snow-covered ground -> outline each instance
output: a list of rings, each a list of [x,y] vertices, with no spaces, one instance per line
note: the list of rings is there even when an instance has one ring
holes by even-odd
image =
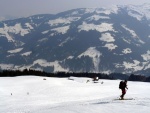
[[[150,109],[150,83],[137,82],[133,82],[129,81],[128,84],[128,91],[124,98],[135,98],[132,100],[114,100],[120,97],[119,96],[122,92],[118,89],[118,85],[121,80],[101,80],[97,83],[93,83],[93,81],[89,78],[81,78],[71,77],[70,80],[67,78],[57,78],[47,77],[27,76],[23,76],[21,77],[0,77],[0,113],[149,113]],[[87,82],[88,79],[91,82]]]

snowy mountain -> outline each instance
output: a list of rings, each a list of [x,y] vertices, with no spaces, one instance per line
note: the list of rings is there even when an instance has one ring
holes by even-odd
[[[149,92],[150,87],[149,83],[139,82],[134,82],[128,81],[128,89],[126,94],[124,98],[126,99],[133,98],[133,100],[117,100],[122,91],[118,89],[119,80],[106,80],[100,79],[97,83],[93,83],[90,78],[78,78],[72,77],[70,81],[68,78],[61,78],[45,77],[43,80],[43,77],[27,76],[23,76],[21,77],[0,77],[0,97],[1,101],[0,104],[0,112],[3,113],[63,113],[101,113],[148,113],[150,110],[150,90]],[[86,83],[88,79],[90,82]]]
[[[130,5],[128,6],[115,6],[108,8],[84,8],[71,10],[57,14],[53,15],[49,14],[35,15],[30,17],[25,18],[21,18],[13,20],[3,21],[0,24],[0,69],[10,69],[15,70],[19,69],[21,70],[26,69],[32,68],[30,69],[43,70],[49,72],[56,72],[60,71],[73,72],[92,72],[111,73],[115,72],[119,73],[132,74],[130,73],[150,75],[150,35],[150,17],[149,8],[150,4],[143,4],[145,5],[137,6]]]

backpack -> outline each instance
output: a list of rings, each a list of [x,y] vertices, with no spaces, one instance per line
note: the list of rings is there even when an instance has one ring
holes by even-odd
[[[122,89],[124,84],[124,82],[122,80],[119,85],[119,89]]]

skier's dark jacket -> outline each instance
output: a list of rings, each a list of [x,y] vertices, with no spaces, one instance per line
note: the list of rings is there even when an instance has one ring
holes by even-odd
[[[127,87],[127,85],[125,81],[121,81],[119,85],[119,88],[123,90]]]

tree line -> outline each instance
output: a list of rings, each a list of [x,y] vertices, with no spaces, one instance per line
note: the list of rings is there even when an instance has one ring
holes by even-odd
[[[146,82],[150,82],[150,76],[137,75],[131,74],[128,79],[130,81],[139,81]]]
[[[51,77],[60,77],[58,78],[74,76],[75,77],[87,77],[91,78],[98,77],[100,79],[108,79],[113,80],[118,79],[122,80],[135,81],[150,82],[150,76],[146,77],[148,76],[136,75],[133,74],[129,75],[118,73],[105,74],[103,73],[95,73],[81,72],[83,73],[79,72],[81,73],[69,72],[62,72],[50,73],[42,71],[29,69],[24,69],[23,71],[19,70],[6,70],[0,71],[0,77],[9,77],[24,76],[36,76]]]
[[[71,72],[73,73],[67,72],[62,72],[50,73],[42,71],[29,69],[30,70],[26,69],[22,70],[24,71],[16,70],[4,70],[0,72],[0,77],[9,77],[24,76],[30,76],[32,75],[37,76],[52,77],[68,77],[72,76],[77,77],[87,77],[92,78],[96,76],[100,78],[101,79],[108,79],[112,78],[108,76],[110,75],[98,73],[84,73],[86,72],[82,73],[77,73]]]

